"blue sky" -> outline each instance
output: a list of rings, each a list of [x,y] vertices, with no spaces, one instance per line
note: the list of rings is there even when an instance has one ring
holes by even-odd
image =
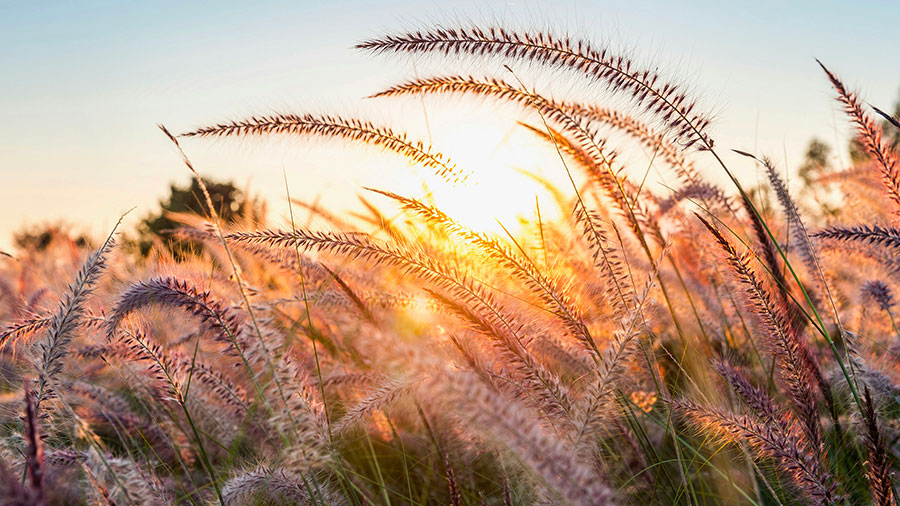
[[[753,150],[773,156],[783,167],[796,168],[811,136],[842,143],[849,131],[813,58],[820,58],[873,103],[889,108],[897,99],[900,81],[896,50],[900,45],[900,5],[895,2],[759,2],[588,1],[525,2],[500,1],[140,2],[109,1],[43,2],[0,1],[0,247],[8,245],[11,231],[24,224],[62,218],[99,232],[113,224],[121,212],[137,205],[132,222],[152,208],[172,181],[187,182],[187,171],[154,125],[161,122],[176,131],[259,112],[277,110],[348,113],[374,118],[414,132],[422,130],[421,106],[392,108],[361,98],[385,86],[440,67],[439,62],[376,58],[352,50],[353,42],[384,33],[433,23],[484,22],[569,31],[618,48],[627,48],[641,61],[651,61],[667,75],[691,84],[703,106],[715,113],[714,135],[722,147]],[[336,144],[281,142],[189,142],[184,146],[202,173],[244,182],[271,200],[283,199],[283,170],[295,195],[340,206],[353,200],[359,186],[385,183],[391,161]],[[477,106],[471,109],[428,105],[430,122],[439,133],[445,117],[448,131],[485,118],[515,124],[516,113]],[[481,65],[476,72],[499,73],[497,68]],[[452,68],[468,73],[472,69],[458,64]],[[748,166],[743,177],[757,177]]]

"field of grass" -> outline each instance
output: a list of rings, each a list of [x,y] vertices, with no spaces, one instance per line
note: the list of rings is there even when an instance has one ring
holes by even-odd
[[[439,176],[463,193],[469,168],[453,163],[453,154],[412,138],[401,129],[350,117],[284,113],[259,116],[168,135],[199,184],[208,214],[168,216],[182,225],[168,234],[190,252],[176,255],[162,242],[143,255],[120,229],[94,244],[79,244],[62,234],[0,260],[0,491],[3,504],[308,504],[312,505],[727,504],[897,504],[893,476],[900,450],[900,336],[893,293],[900,281],[900,157],[890,141],[897,120],[864,102],[823,65],[823,86],[829,84],[857,134],[860,157],[849,167],[809,177],[827,197],[794,199],[776,166],[762,154],[745,153],[769,179],[765,189],[745,187],[721,156],[702,107],[664,75],[588,43],[544,33],[430,28],[361,42],[356,48],[385,57],[415,55],[501,61],[588,82],[624,106],[610,110],[587,92],[581,101],[559,100],[526,86],[511,69],[500,76],[428,75],[375,93],[385,103],[428,95],[466,95],[528,112],[534,141],[552,146],[571,185],[547,188],[558,213],[539,209],[515,231],[497,234],[471,230],[428,200],[377,188],[364,190],[369,215],[342,215],[310,205],[293,209],[290,222],[278,228],[248,212],[231,221],[221,218],[189,158],[189,144],[207,138],[288,137],[297,142],[330,137],[337,150],[356,143],[374,145]],[[651,191],[615,150],[645,151],[678,184],[665,193]]]

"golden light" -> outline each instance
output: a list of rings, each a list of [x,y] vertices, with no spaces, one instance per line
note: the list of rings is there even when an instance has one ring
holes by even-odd
[[[559,214],[548,193],[542,185],[526,175],[521,170],[540,173],[540,165],[553,164],[553,159],[538,139],[523,129],[483,122],[463,124],[440,138],[440,147],[451,160],[468,174],[466,181],[453,185],[434,177],[426,180],[434,205],[465,226],[479,232],[505,234],[503,227],[514,233],[521,229],[521,220],[536,221],[536,196],[540,201],[542,220],[557,219]],[[558,158],[552,169],[556,169],[559,164]]]

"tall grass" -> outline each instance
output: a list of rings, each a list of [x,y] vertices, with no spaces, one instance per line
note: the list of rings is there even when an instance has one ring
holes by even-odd
[[[176,262],[163,247],[142,258],[120,250],[127,240],[110,237],[94,252],[82,251],[61,237],[41,251],[24,251],[2,264],[3,307],[0,493],[8,504],[574,504],[895,504],[900,377],[895,311],[900,233],[895,223],[900,161],[864,102],[823,66],[870,159],[846,170],[857,178],[879,181],[878,195],[857,192],[858,184],[834,187],[855,204],[831,222],[805,215],[772,163],[762,155],[739,152],[759,162],[782,211],[751,197],[717,150],[708,116],[683,88],[631,59],[568,37],[491,28],[433,29],[367,40],[356,47],[370,53],[452,55],[530,63],[548,74],[567,72],[625,100],[627,111],[604,108],[598,96],[562,101],[517,82],[450,74],[409,81],[373,94],[386,104],[410,95],[461,94],[516,104],[533,117],[523,127],[558,154],[572,187],[550,188],[565,213],[558,221],[528,220],[519,234],[497,235],[473,230],[427,200],[383,188],[369,189],[368,216],[343,217],[304,203],[328,228],[292,221],[289,228],[220,220],[210,201],[211,216],[172,215],[182,225],[172,236],[202,245],[196,255]],[[204,127],[169,138],[176,146],[208,137],[290,136],[375,145],[457,184],[468,174],[437,148],[361,119],[309,114],[273,114]],[[604,138],[605,134],[630,136],[679,182],[661,195],[628,178],[629,169]],[[712,171],[726,171],[734,190],[711,183]],[[183,150],[183,162],[198,177]]]

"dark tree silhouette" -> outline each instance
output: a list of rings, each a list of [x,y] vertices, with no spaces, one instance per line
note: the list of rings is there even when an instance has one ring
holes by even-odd
[[[169,213],[191,213],[209,217],[209,210],[196,179],[192,179],[190,185],[185,187],[170,185],[170,196],[165,200],[160,202],[160,210],[152,213],[143,220],[138,227],[140,253],[146,255],[156,240],[161,237],[170,251],[180,260],[193,252],[199,251],[201,245],[182,241],[169,240],[168,232],[181,225],[170,218]],[[223,223],[228,223],[244,216],[246,210],[244,193],[231,182],[221,182],[203,178],[208,190],[215,209]]]

